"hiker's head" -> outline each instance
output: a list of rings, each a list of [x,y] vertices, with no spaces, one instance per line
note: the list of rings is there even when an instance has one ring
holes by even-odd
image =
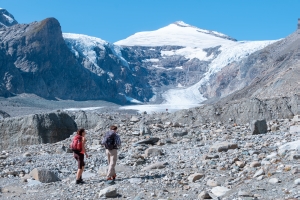
[[[110,125],[110,130],[111,130],[116,132],[117,130],[117,126],[112,125],[111,127]]]
[[[86,132],[85,133],[85,129],[82,128],[77,130],[77,135],[84,136],[85,136]]]

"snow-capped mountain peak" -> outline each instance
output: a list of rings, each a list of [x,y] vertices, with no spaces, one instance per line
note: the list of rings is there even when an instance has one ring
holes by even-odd
[[[118,45],[129,46],[177,46],[202,48],[208,48],[222,44],[229,44],[235,41],[235,40],[224,34],[215,31],[211,31],[203,29],[198,28],[188,24],[182,21],[178,21],[161,28],[153,31],[149,31],[139,32],[123,40],[114,43]]]

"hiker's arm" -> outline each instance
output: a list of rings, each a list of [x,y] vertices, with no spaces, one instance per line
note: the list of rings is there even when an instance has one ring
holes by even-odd
[[[82,146],[83,151],[87,158],[88,158],[88,155],[86,151],[86,140],[87,139],[83,138],[83,148]]]

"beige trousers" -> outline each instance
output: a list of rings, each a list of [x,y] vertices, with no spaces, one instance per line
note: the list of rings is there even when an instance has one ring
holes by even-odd
[[[107,174],[107,178],[111,177],[115,175],[116,175],[115,168],[117,160],[117,149],[110,150],[106,149],[106,153],[108,160],[108,165],[109,163]]]

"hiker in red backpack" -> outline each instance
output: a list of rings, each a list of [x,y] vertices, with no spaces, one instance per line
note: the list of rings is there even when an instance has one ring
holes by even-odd
[[[88,159],[88,153],[87,155],[85,145],[86,141],[85,136],[86,134],[85,129],[79,129],[77,132],[76,136],[73,139],[71,145],[71,149],[73,150],[74,156],[78,163],[78,170],[76,176],[76,184],[80,184],[84,183],[83,178],[82,180],[82,175],[84,168],[85,165],[84,160],[84,154]]]
[[[119,135],[115,132],[117,132],[117,127],[115,126],[110,126],[110,131],[107,132],[104,137],[101,144],[105,146],[106,150],[106,154],[108,159],[108,163],[109,165],[107,173],[107,180],[115,180],[116,176],[115,168],[117,160],[118,155],[117,154],[117,150],[121,145],[121,141]]]

